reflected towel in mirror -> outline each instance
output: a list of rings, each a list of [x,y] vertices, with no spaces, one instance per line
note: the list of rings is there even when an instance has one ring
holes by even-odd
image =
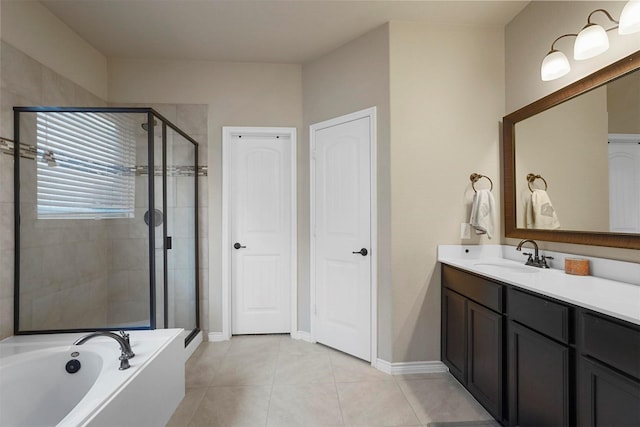
[[[532,191],[530,199],[526,202],[525,211],[526,215],[525,220],[525,224],[526,228],[535,229],[545,229],[550,230],[559,228],[560,224],[555,210],[546,191],[541,189],[536,189]]]
[[[494,233],[496,210],[494,197],[490,190],[485,189],[479,190],[474,194],[471,211],[470,224],[475,230],[476,234],[486,234],[489,239],[491,239]]]

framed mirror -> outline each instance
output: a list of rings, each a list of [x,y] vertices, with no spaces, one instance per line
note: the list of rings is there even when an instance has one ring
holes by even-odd
[[[503,176],[505,237],[635,249],[640,249],[640,51],[633,54],[504,117],[503,122]]]

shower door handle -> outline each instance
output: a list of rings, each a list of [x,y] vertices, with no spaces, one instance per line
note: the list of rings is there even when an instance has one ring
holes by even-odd
[[[172,248],[172,238],[171,236],[167,236],[165,242],[165,246],[167,250],[173,249]]]
[[[246,246],[242,245],[238,242],[237,242],[232,246],[237,250],[242,248],[246,248]]]

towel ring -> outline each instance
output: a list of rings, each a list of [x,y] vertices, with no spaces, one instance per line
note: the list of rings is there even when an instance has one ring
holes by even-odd
[[[544,190],[546,191],[548,187],[546,180],[540,175],[536,175],[531,173],[529,173],[526,178],[528,182],[528,187],[531,192],[533,192],[531,185],[536,179],[541,179],[544,183]]]
[[[487,176],[476,173],[474,173],[470,175],[470,181],[472,182],[472,186],[473,190],[477,193],[477,191],[475,187],[475,183],[479,181],[482,178],[486,178],[490,183],[490,191],[492,191],[493,187],[493,183],[491,179]]]

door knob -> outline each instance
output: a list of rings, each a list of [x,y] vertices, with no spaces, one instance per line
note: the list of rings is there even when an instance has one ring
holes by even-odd
[[[246,248],[246,246],[241,245],[241,244],[237,242],[232,246],[236,249]]]
[[[368,254],[368,250],[365,248],[363,248],[359,251],[355,251],[351,253],[355,254],[359,254],[363,256],[366,256]]]

